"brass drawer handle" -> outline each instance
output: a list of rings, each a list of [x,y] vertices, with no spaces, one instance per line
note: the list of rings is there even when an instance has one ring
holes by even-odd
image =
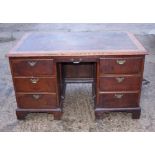
[[[28,61],[28,64],[32,67],[34,67],[35,66],[37,62],[35,61]]]
[[[117,62],[116,60],[117,64],[121,65],[125,64],[126,60],[117,60]]]
[[[38,100],[40,97],[40,95],[38,94],[34,94],[32,95],[35,100]]]
[[[123,82],[125,78],[123,77],[117,77],[116,79],[118,83],[119,83]]]
[[[34,78],[30,79],[30,80],[32,84],[36,84],[39,80],[38,78]]]
[[[123,94],[115,94],[115,96],[114,94],[115,98],[120,99],[123,97]]]
[[[82,60],[81,58],[77,61],[76,61],[73,59],[70,60],[75,64],[79,64]]]

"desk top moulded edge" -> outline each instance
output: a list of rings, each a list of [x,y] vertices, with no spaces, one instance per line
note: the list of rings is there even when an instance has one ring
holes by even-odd
[[[70,50],[64,51],[66,50],[58,51],[51,51],[53,52],[47,51],[39,51],[35,52],[31,51],[23,51],[25,52],[20,51],[16,51],[16,50],[31,33],[26,33],[17,43],[5,56],[8,57],[29,57],[50,56],[58,56],[56,57],[63,56],[96,56],[113,55],[148,55],[148,53],[141,43],[140,42],[135,36],[134,34],[129,32],[123,31],[124,32],[128,35],[132,42],[136,45],[137,49],[138,50],[130,50],[132,49],[124,50],[73,50],[75,51]]]

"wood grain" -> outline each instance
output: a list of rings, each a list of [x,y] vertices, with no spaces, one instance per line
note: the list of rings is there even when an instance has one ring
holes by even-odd
[[[17,103],[17,107],[16,114],[18,119],[24,119],[29,112],[45,112],[54,114],[54,119],[60,119],[62,115],[66,84],[68,81],[73,82],[92,82],[92,93],[94,101],[94,108],[96,119],[105,112],[118,111],[132,112],[132,118],[139,118],[141,110],[140,105],[140,98],[143,75],[145,54],[146,56],[147,52],[133,34],[126,32],[96,32],[92,33],[80,32],[74,33],[34,33],[26,34],[12,50],[7,55],[9,58],[10,65]]]

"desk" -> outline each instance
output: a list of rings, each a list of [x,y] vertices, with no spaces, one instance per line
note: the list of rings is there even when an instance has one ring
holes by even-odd
[[[141,110],[140,105],[140,98],[143,75],[144,61],[147,52],[133,34],[125,32],[68,32],[64,33],[34,33],[26,34],[12,50],[8,54],[12,76],[15,92],[17,104],[16,114],[18,119],[24,119],[27,114],[31,112],[43,112],[52,113],[55,119],[60,119],[63,112],[63,101],[65,97],[65,91],[66,83],[71,82],[88,82],[92,83],[92,93],[94,101],[94,109],[96,118],[100,118],[104,112],[112,112],[123,111],[132,113],[132,118],[139,118]]]

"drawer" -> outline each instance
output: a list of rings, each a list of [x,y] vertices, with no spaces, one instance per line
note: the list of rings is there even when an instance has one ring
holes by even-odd
[[[107,76],[105,77],[100,77],[99,79],[99,83],[100,91],[124,91],[135,90],[139,90],[141,85],[141,77],[139,76]]]
[[[20,93],[22,94],[17,93],[16,99],[17,97],[18,108],[29,109],[43,109],[56,108],[58,106],[57,103],[56,94],[24,94]]]
[[[55,57],[55,61],[58,62],[62,62],[60,63],[65,62],[73,64],[80,64],[84,62],[91,62],[89,63],[96,62],[98,60],[97,56],[94,55],[93,57],[91,56],[85,55],[87,56],[63,56],[63,55],[60,57]]]
[[[132,57],[126,58],[127,57],[123,58],[101,58],[100,61],[100,67],[99,72],[100,70],[100,76],[103,76],[105,74],[133,74],[140,73],[142,72],[143,62],[143,57]]]
[[[55,66],[53,62],[53,59],[14,59],[10,61],[11,63],[12,71],[14,76],[34,76],[51,75],[55,75]]]
[[[51,92],[55,93],[56,91],[56,78],[48,77],[35,77],[33,78],[14,78],[14,83],[16,92]]]
[[[138,107],[138,103],[139,95],[138,93],[100,93],[99,96],[99,104],[97,106],[100,108],[127,108]]]

